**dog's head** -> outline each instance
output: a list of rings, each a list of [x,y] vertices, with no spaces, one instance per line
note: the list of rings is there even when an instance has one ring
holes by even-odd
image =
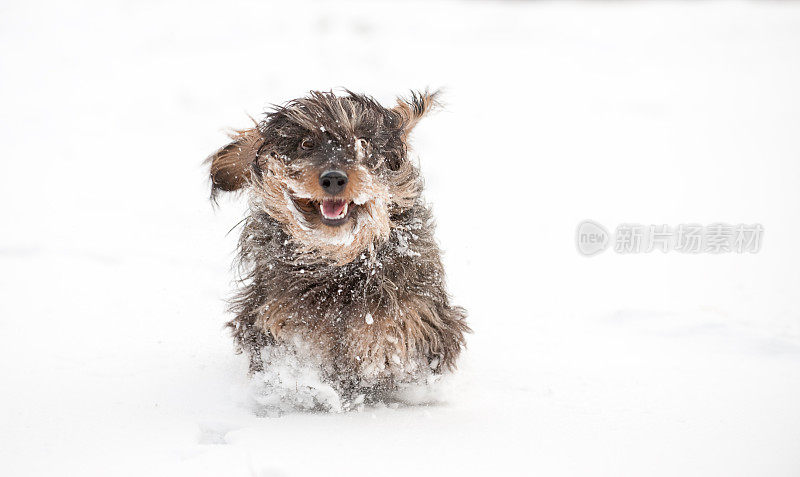
[[[237,132],[232,142],[209,157],[213,198],[220,191],[250,190],[252,205],[281,223],[301,253],[339,264],[347,263],[389,235],[392,216],[412,206],[420,196],[421,186],[417,169],[407,157],[409,134],[420,118],[436,105],[436,93],[412,93],[409,99],[400,98],[394,108],[385,108],[370,97],[349,92],[341,97],[328,92],[311,92],[308,97],[294,100],[274,110],[252,129]]]

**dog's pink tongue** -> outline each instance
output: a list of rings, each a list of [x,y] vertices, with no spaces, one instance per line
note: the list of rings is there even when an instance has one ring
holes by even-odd
[[[347,203],[343,200],[324,200],[322,203],[322,210],[324,215],[329,218],[333,218],[337,217],[342,214]]]

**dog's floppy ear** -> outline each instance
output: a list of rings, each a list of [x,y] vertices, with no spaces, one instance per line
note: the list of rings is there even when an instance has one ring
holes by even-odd
[[[220,149],[206,159],[206,163],[210,164],[210,176],[212,183],[211,198],[215,198],[219,191],[234,191],[240,189],[248,182],[252,169],[252,165],[256,159],[259,150],[264,143],[264,139],[257,126],[251,129],[235,131],[230,135],[233,141]]]
[[[397,106],[392,110],[400,116],[403,138],[407,139],[410,133],[422,117],[432,110],[441,107],[439,100],[440,94],[438,90],[431,93],[426,90],[422,92],[411,91],[411,96],[407,99],[400,96],[397,100]]]

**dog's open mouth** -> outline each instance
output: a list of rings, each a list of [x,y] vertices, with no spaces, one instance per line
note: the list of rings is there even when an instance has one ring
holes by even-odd
[[[340,199],[323,199],[318,205],[324,225],[337,226],[342,224],[346,221],[350,214],[354,204],[348,201]]]

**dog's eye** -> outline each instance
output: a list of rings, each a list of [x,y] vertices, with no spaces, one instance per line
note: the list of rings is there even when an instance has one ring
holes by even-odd
[[[304,150],[309,150],[313,148],[314,146],[314,140],[311,138],[306,138],[301,141],[300,147]]]
[[[363,138],[359,138],[356,142],[357,142],[357,146],[362,149],[366,149],[367,145],[368,147],[368,142],[367,140]]]

